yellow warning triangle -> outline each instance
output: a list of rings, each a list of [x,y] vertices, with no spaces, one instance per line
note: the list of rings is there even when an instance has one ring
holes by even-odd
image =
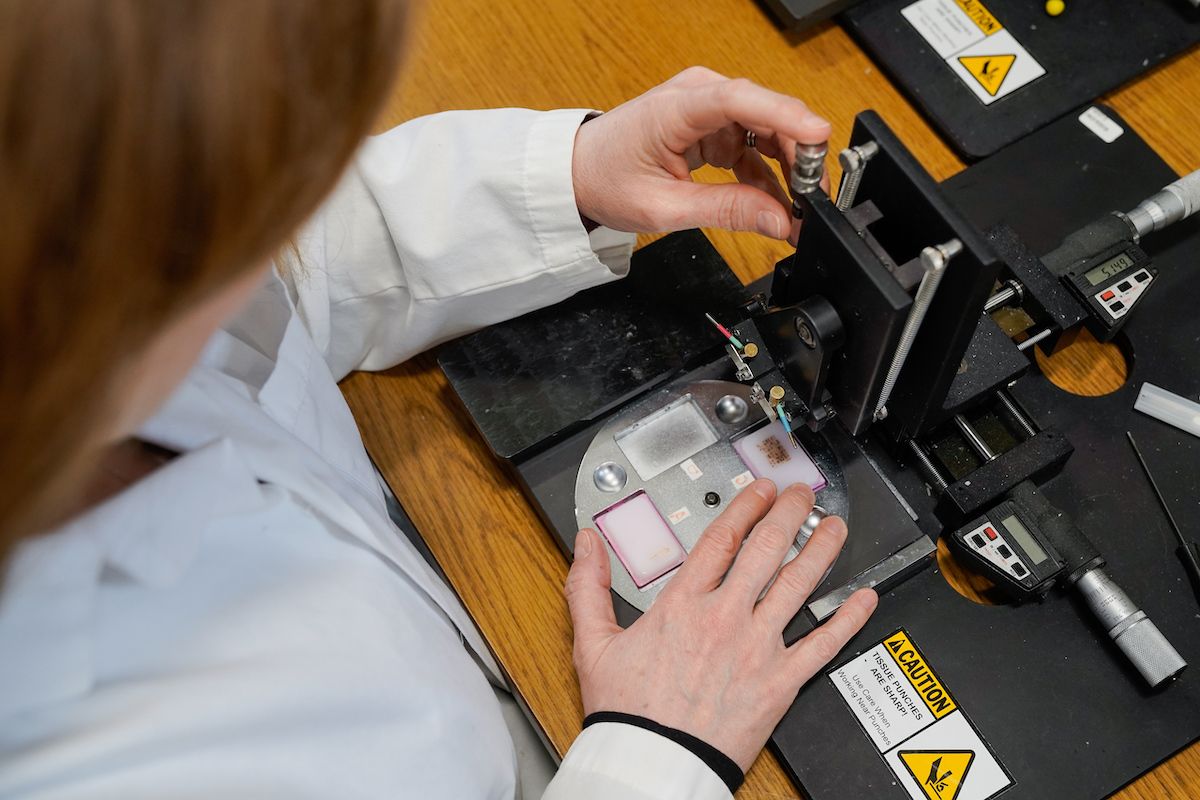
[[[930,800],[955,800],[961,790],[974,757],[974,751],[961,750],[959,751],[900,751],[898,756],[908,771]]]
[[[998,55],[976,55],[959,57],[958,61],[980,84],[991,96],[995,96],[1016,60],[1016,54],[1000,54]]]

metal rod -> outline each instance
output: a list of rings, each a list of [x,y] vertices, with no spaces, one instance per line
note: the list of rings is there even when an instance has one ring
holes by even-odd
[[[980,457],[989,462],[996,458],[996,454],[991,450],[980,435],[968,421],[960,414],[954,415],[954,421],[968,442]]]
[[[1049,336],[1053,333],[1052,328],[1047,328],[1017,344],[1018,351],[1024,351],[1035,345]]]
[[[1005,409],[1027,436],[1032,437],[1036,435],[1036,430],[1031,421],[1019,408],[1013,400],[1003,390],[996,393],[998,398]]]
[[[716,327],[719,332],[736,348],[740,351],[744,348],[742,344],[726,327],[721,324],[709,313],[704,313],[707,320]]]
[[[924,248],[920,256],[925,272],[919,285],[882,387],[873,418],[880,420],[887,416],[886,404],[894,387],[947,266],[953,257],[960,253],[963,248],[961,241],[955,238],[937,246]]]
[[[1197,170],[1173,182],[1142,202],[1135,208],[1124,215],[1126,219],[1135,229],[1139,237],[1164,228],[1191,215],[1200,210],[1200,170]],[[1193,6],[1198,3],[1192,0]]]
[[[836,207],[841,211],[845,212],[852,207],[868,161],[878,153],[879,149],[878,144],[874,141],[869,141],[860,145],[844,149],[839,154],[839,162],[843,170],[842,180],[837,194]]]
[[[1012,300],[1016,299],[1020,300],[1023,296],[1023,288],[1018,282],[1010,280],[1005,283],[1001,289],[1000,289],[987,300],[984,307],[984,313],[989,314],[997,309],[1009,304]]]
[[[1153,476],[1150,471],[1148,466],[1131,433],[1127,431],[1127,437],[1138,461],[1150,484],[1180,544],[1185,546],[1188,544]]]
[[[947,481],[943,479],[933,462],[920,446],[915,439],[909,439],[907,444],[918,463],[925,478],[939,492],[944,492],[948,487]]]

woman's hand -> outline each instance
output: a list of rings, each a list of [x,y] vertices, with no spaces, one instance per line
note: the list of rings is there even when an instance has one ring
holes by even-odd
[[[610,596],[610,567],[608,554],[596,531],[581,530],[576,541],[575,558],[565,588],[575,628],[574,658],[586,714],[604,710],[637,715],[697,737],[732,758],[744,772],[748,769],[802,685],[826,665],[864,624],[876,606],[877,595],[869,589],[854,593],[830,620],[791,647],[784,647],[781,632],[819,583],[844,544],[848,529],[838,516],[825,517],[798,556],[784,567],[763,599],[758,598],[778,569],[813,504],[813,492],[804,485],[792,486],[778,495],[770,480],[757,480],[740,493],[708,528],[648,612],[625,631],[616,622]]]
[[[702,226],[753,231],[781,240],[797,230],[790,212],[790,198],[762,156],[776,159],[788,175],[797,143],[818,144],[828,140],[831,126],[799,100],[766,89],[746,79],[731,80],[702,67],[694,67],[581,126],[576,137],[572,168],[576,201],[581,215],[599,224],[629,232],[663,232]],[[733,171],[740,183],[694,184],[689,173],[706,163]],[[756,148],[747,148],[746,131],[755,133]]]

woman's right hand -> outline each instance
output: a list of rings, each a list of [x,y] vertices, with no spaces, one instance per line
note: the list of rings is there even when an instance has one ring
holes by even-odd
[[[829,140],[830,123],[809,109],[801,100],[769,90],[746,79],[730,79],[704,67],[693,67],[579,127],[572,158],[572,175],[578,209],[583,217],[613,229],[635,232],[654,232],[706,227],[755,231],[774,238],[795,241],[799,222],[792,217],[790,198],[766,160],[776,160],[786,176],[793,162],[797,143],[817,145]],[[693,182],[691,172],[706,164],[732,171],[738,182],[711,184]],[[754,147],[746,141],[747,131],[755,133]]]
[[[868,588],[854,593],[830,620],[788,648],[783,645],[782,631],[819,583],[841,549],[848,533],[844,521],[835,515],[823,519],[797,558],[785,565],[763,599],[758,598],[777,571],[815,500],[809,487],[797,484],[778,494],[770,480],[757,480],[740,493],[705,531],[683,565],[644,615],[625,631],[616,622],[611,600],[609,556],[597,532],[586,528],[577,535],[574,561],[565,588],[575,628],[574,658],[586,714],[603,711],[636,715],[695,736],[731,758],[746,772],[803,684],[821,670],[864,625],[878,603],[876,593]]]

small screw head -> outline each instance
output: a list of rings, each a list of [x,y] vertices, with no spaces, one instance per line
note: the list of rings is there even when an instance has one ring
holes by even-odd
[[[786,393],[785,389],[782,386],[776,385],[769,390],[769,396],[771,400],[777,402],[783,399]]]
[[[743,352],[745,358],[752,359],[758,354],[759,350],[758,346],[753,341],[745,344]]]
[[[712,508],[718,506],[721,501],[720,495],[718,493],[710,491],[704,495],[704,504],[708,507]]]
[[[807,323],[797,317],[795,324],[796,331],[799,338],[808,348],[815,348],[815,338]]]

